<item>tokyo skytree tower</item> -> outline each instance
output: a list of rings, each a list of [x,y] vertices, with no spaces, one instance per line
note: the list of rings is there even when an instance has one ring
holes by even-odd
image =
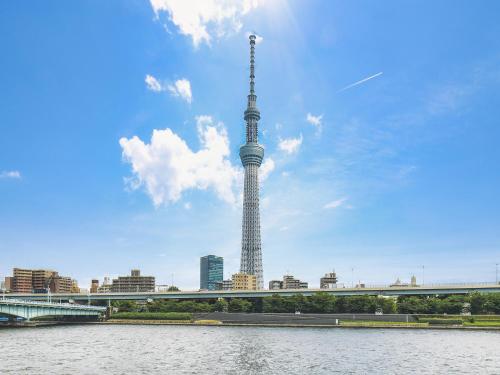
[[[242,224],[242,246],[240,272],[247,274],[256,275],[257,289],[263,289],[264,285],[263,276],[262,255],[260,225],[259,198],[259,187],[258,170],[262,162],[264,154],[264,150],[262,146],[258,144],[258,122],[260,119],[260,113],[256,106],[256,98],[254,87],[254,59],[256,35],[250,35],[250,92],[248,96],[248,101],[247,108],[244,113],[244,118],[246,122],[246,144],[241,147],[239,154],[245,170],[244,181],[243,219]]]

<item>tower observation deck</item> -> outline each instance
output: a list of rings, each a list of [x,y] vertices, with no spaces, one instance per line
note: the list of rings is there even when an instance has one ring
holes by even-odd
[[[242,242],[240,272],[242,273],[256,275],[257,289],[263,289],[264,284],[263,277],[262,254],[260,227],[259,192],[259,186],[258,171],[264,156],[264,150],[262,146],[258,144],[258,122],[260,119],[260,113],[256,105],[255,85],[254,81],[255,77],[255,47],[256,35],[250,35],[250,91],[248,96],[247,107],[244,113],[244,119],[246,123],[246,144],[241,146],[239,154],[245,171],[244,178],[244,192],[243,209],[242,232]]]

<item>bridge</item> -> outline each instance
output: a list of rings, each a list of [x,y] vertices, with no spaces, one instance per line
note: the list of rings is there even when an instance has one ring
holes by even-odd
[[[107,303],[118,300],[130,300],[141,301],[160,299],[185,299],[196,300],[226,298],[261,298],[272,295],[289,296],[300,294],[306,296],[310,296],[320,292],[338,296],[368,295],[381,296],[422,295],[462,295],[474,292],[487,293],[500,293],[500,284],[490,283],[478,283],[474,284],[450,284],[415,286],[396,286],[343,288],[321,289],[292,289],[270,290],[240,290],[218,291],[191,291],[169,292],[100,293],[86,294],[50,294],[53,300],[67,301],[71,300],[76,301],[83,301],[89,303],[92,301],[106,301]],[[43,300],[47,298],[47,295],[41,294],[6,294],[5,298],[21,298],[27,300]]]
[[[0,301],[0,315],[6,315],[16,317],[20,317],[29,320],[36,317],[47,316],[92,316],[99,317],[107,309],[104,307],[89,306],[65,303],[60,303],[42,302],[13,299],[5,299]]]

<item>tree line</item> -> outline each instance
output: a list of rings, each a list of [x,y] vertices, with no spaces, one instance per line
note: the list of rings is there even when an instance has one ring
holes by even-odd
[[[411,314],[459,314],[468,311],[473,314],[500,314],[500,293],[473,293],[466,295],[436,296],[401,296],[397,298],[365,295],[355,296],[336,296],[321,292],[310,296],[297,295],[286,297],[275,294],[268,297],[252,299],[234,298],[203,301],[156,300],[142,305],[132,301],[117,301],[113,303],[120,311],[139,312],[211,312],[216,311],[239,312],[290,313],[298,311],[302,313],[374,313],[379,310],[386,314],[394,313]]]

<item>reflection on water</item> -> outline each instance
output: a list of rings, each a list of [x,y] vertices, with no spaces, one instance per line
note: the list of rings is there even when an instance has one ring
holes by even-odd
[[[0,329],[0,374],[204,374],[413,374],[417,373],[434,374],[454,373],[467,374],[500,374],[500,332],[417,330],[405,330],[282,328],[158,326],[82,325],[44,328]]]

